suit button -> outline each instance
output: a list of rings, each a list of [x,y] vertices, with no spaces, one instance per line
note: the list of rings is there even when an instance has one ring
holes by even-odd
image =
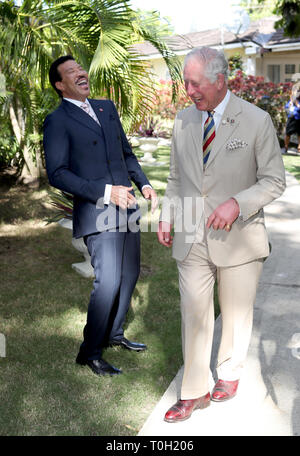
[[[97,141],[95,139],[93,142],[93,145],[97,145]]]
[[[110,160],[107,160],[107,164],[109,165],[110,164]]]

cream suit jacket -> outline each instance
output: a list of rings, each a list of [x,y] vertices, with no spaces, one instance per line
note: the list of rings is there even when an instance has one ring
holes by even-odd
[[[285,188],[285,173],[279,145],[274,126],[268,113],[230,93],[230,98],[217,131],[209,158],[204,171],[202,159],[202,113],[193,105],[178,113],[174,123],[170,163],[170,172],[166,192],[163,199],[160,220],[174,225],[174,235],[172,252],[175,259],[182,261],[188,254],[193,243],[203,239],[205,229],[210,257],[216,266],[225,267],[243,264],[269,255],[269,245],[264,220],[263,207],[281,195]],[[217,206],[231,197],[235,197],[240,207],[241,214],[233,224],[231,231],[206,229],[205,224],[209,216]]]

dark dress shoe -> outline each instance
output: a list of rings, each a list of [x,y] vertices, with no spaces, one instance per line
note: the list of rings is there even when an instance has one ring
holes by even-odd
[[[185,420],[189,418],[192,414],[194,410],[199,409],[204,409],[210,405],[210,393],[207,394],[198,398],[189,400],[180,400],[169,409],[165,415],[164,420],[170,423],[180,422]]]
[[[218,402],[220,402],[228,400],[234,397],[236,394],[239,382],[239,380],[231,381],[225,381],[220,379],[216,383],[212,392],[212,400]]]
[[[76,363],[82,365],[86,365],[97,375],[117,375],[122,373],[122,371],[116,368],[105,361],[103,359],[93,360],[84,359],[81,355],[80,353],[79,353],[76,359]]]
[[[139,343],[134,342],[130,341],[124,337],[120,338],[122,339],[117,339],[109,341],[109,345],[112,346],[121,346],[125,348],[130,350],[140,352],[138,351],[143,351],[147,349],[147,347],[145,344]]]

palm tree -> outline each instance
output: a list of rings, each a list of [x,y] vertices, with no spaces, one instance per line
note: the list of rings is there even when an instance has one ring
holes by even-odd
[[[51,91],[47,90],[47,73],[51,61],[63,53],[72,53],[90,72],[92,96],[113,98],[119,110],[125,130],[129,132],[150,110],[155,96],[155,86],[149,64],[133,51],[134,44],[147,40],[163,55],[174,83],[174,98],[181,81],[179,64],[158,34],[154,32],[149,21],[142,25],[136,18],[128,0],[24,0],[19,8],[11,0],[0,2],[0,43],[1,57],[0,70],[6,77],[7,90],[14,94],[6,100],[14,131],[22,151],[26,172],[35,177],[39,177],[41,122],[45,109],[40,109],[39,116],[35,110],[36,104],[32,102],[38,99],[42,106],[48,105],[51,98]]]
[[[49,35],[49,26],[46,26],[43,2],[38,0],[25,0],[19,8],[11,1],[4,1],[0,3],[0,48],[1,52],[0,71],[5,77],[7,93],[2,99],[2,106],[7,112],[10,118],[12,129],[19,147],[20,155],[18,160],[21,171],[21,178],[29,176],[33,179],[37,179],[42,169],[41,140],[41,127],[44,114],[42,107],[50,108],[48,100],[54,98],[49,90],[45,90],[45,81],[48,67],[52,57],[50,50],[57,40],[58,36]]]
[[[72,30],[72,42],[70,42],[70,51],[89,69],[93,95],[112,98],[117,106],[122,118],[125,130],[129,131],[137,121],[140,121],[151,107],[155,96],[155,87],[154,80],[149,63],[142,59],[134,50],[133,45],[148,40],[162,55],[167,65],[174,84],[174,97],[176,96],[181,78],[181,72],[180,65],[174,54],[170,51],[157,31],[157,15],[150,16],[143,24],[138,19],[135,12],[131,9],[129,0],[82,0],[78,1],[70,0],[55,0],[47,3],[51,6],[51,14],[54,14],[56,24],[61,23],[63,32],[67,23],[67,30]]]

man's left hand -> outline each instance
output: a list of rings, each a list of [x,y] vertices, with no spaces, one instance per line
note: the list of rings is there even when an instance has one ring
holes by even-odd
[[[151,210],[152,214],[153,214],[158,205],[158,198],[156,193],[153,188],[149,187],[145,187],[142,191],[142,193],[145,199],[150,200],[151,200]]]
[[[212,226],[214,230],[223,229],[229,232],[233,223],[237,218],[239,216],[240,210],[239,206],[237,202],[234,198],[230,198],[230,199],[219,205],[213,212],[208,219],[206,226],[208,229]]]

